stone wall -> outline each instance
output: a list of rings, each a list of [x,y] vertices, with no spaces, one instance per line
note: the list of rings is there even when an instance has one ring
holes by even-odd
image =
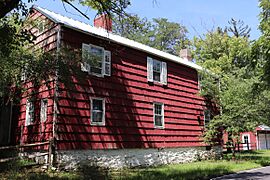
[[[61,151],[57,151],[56,156],[58,165],[60,169],[76,169],[83,165],[92,166],[97,166],[107,168],[122,168],[129,167],[152,166],[170,164],[183,163],[206,159],[213,158],[220,156],[220,148],[216,148],[209,151],[205,150],[205,147],[200,147],[196,148],[175,148],[153,149],[129,149],[107,150],[77,150]]]

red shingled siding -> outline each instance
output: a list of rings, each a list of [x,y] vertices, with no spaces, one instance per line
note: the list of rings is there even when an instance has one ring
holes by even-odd
[[[112,76],[108,77],[97,77],[81,72],[68,78],[69,84],[60,83],[60,95],[58,105],[59,112],[57,122],[57,149],[101,149],[122,148],[179,147],[202,146],[204,145],[201,138],[203,125],[203,110],[204,102],[202,98],[198,96],[197,72],[193,69],[170,61],[153,56],[152,57],[167,62],[168,72],[168,85],[166,86],[156,83],[151,84],[147,82],[147,59],[148,54],[104,40],[65,28],[63,28],[62,37],[63,43],[68,46],[77,49],[81,48],[82,43],[89,43],[103,47],[112,52]],[[106,105],[105,126],[96,126],[90,125],[90,97],[98,97],[105,98]],[[153,102],[160,102],[164,103],[165,120],[165,129],[155,129],[153,121]]]
[[[38,86],[34,87],[32,83],[26,81],[24,84],[24,88],[20,102],[17,106],[18,112],[15,118],[16,120],[15,127],[15,138],[17,144],[23,144],[47,141],[52,137],[53,125],[52,127],[53,121],[53,112],[54,106],[53,108],[54,90],[55,84],[53,78],[48,83],[49,86],[42,84]],[[58,26],[51,22],[52,24],[50,28],[41,33],[38,33],[36,27],[31,27],[30,30],[32,33],[36,35],[36,39],[34,43],[31,48],[34,50],[41,49],[47,52],[56,50],[57,36]],[[31,97],[34,98],[34,102],[35,114],[34,122],[32,125],[26,126],[25,125],[26,100]],[[40,102],[42,98],[48,98],[48,105],[47,120],[44,124],[40,122]],[[34,20],[37,19],[46,19],[46,17],[38,12],[36,11],[28,17]]]

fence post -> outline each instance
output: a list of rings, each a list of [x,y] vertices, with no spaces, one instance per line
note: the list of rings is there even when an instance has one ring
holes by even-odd
[[[48,168],[49,168],[53,167],[53,163],[54,155],[55,147],[54,138],[52,138],[49,140],[48,155]]]

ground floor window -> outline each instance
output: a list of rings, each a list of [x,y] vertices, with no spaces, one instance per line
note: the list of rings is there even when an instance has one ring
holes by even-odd
[[[204,125],[207,126],[211,120],[211,111],[207,109],[208,110],[204,110]]]
[[[164,128],[164,104],[162,103],[155,102],[154,104],[153,102],[153,106],[154,120],[154,124],[155,128]]]
[[[43,99],[41,100],[40,113],[40,120],[41,122],[45,122],[47,119],[47,113],[48,103],[48,99]]]
[[[102,98],[92,98],[91,101],[91,124],[94,125],[105,125],[105,100]]]
[[[34,104],[32,100],[28,99],[27,98],[26,105],[26,111],[25,122],[25,126],[31,125],[34,121]]]

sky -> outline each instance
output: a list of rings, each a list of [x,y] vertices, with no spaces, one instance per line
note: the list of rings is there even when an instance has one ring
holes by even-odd
[[[131,5],[126,12],[138,14],[141,18],[145,17],[150,20],[153,18],[166,18],[170,21],[179,23],[187,27],[189,32],[187,37],[191,38],[194,36],[201,36],[208,31],[216,28],[217,27],[223,27],[228,26],[228,21],[232,18],[239,20],[243,20],[251,29],[251,39],[256,39],[260,36],[260,32],[258,29],[259,22],[258,17],[260,10],[258,6],[258,0],[131,0]],[[60,0],[38,0],[34,3],[39,6],[83,22],[93,25],[93,20],[96,14],[96,12],[87,7],[80,6],[76,2],[72,3],[91,18],[89,20],[82,16],[67,4],[63,4]]]

